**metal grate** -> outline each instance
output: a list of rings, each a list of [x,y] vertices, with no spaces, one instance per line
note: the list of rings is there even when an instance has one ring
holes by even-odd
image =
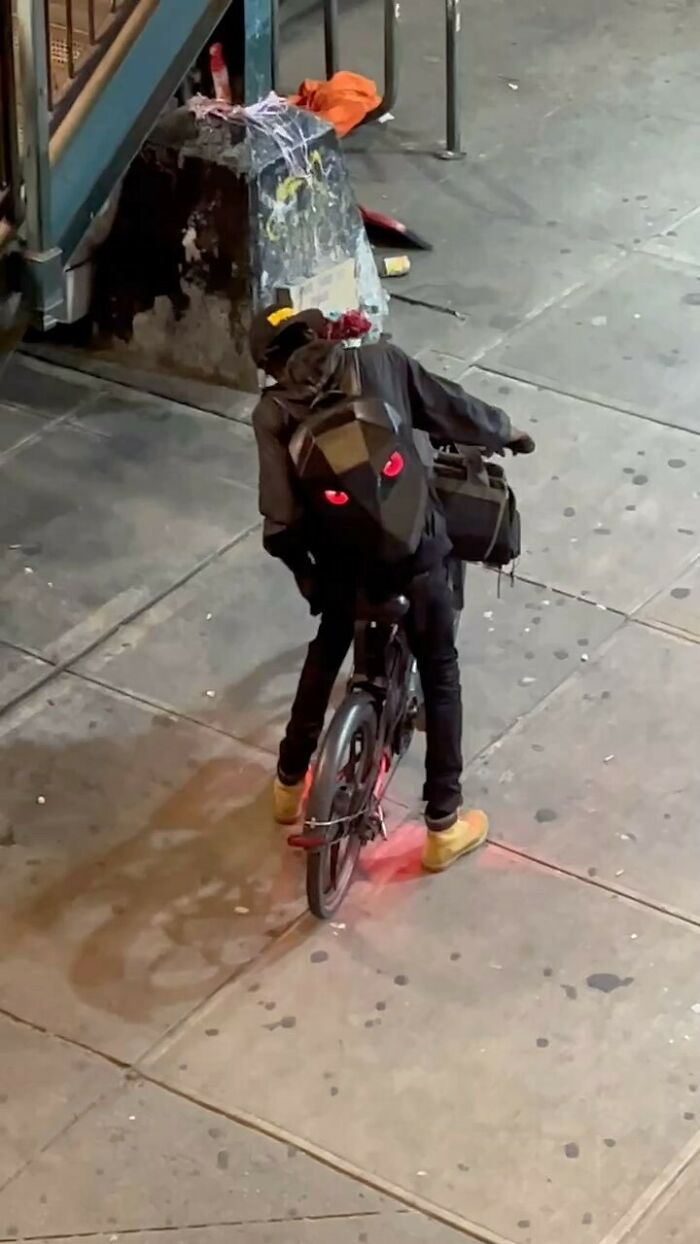
[[[138,0],[44,0],[48,65],[49,104],[52,112],[52,129],[58,124],[91,74]],[[16,0],[11,1],[16,10]]]

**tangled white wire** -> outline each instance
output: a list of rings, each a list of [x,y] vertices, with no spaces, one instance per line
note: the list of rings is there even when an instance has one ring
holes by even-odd
[[[298,110],[294,108],[283,98],[272,91],[266,98],[247,106],[230,104],[198,94],[190,99],[187,106],[198,120],[214,117],[221,120],[242,122],[258,130],[274,141],[280,151],[289,175],[310,179],[312,174],[308,151],[308,143],[298,117]]]

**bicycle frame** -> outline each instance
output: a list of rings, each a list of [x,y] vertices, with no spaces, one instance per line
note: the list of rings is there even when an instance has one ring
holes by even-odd
[[[350,680],[350,691],[359,690],[369,693],[375,701],[378,723],[376,751],[377,761],[376,781],[381,781],[381,788],[375,787],[375,798],[380,802],[393,772],[392,757],[398,762],[404,749],[397,745],[397,733],[405,721],[411,686],[411,676],[415,667],[404,628],[400,622],[375,622],[359,618],[355,624],[353,673]]]

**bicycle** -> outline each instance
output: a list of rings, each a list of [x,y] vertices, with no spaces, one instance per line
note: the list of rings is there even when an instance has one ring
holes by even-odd
[[[362,847],[380,837],[387,837],[382,801],[397,767],[410,746],[422,703],[419,674],[402,623],[411,606],[406,596],[397,595],[380,604],[371,604],[359,597],[355,624],[353,669],[345,698],[334,715],[319,749],[302,833],[289,836],[289,844],[307,851],[306,886],[308,906],[316,918],[328,920],[335,915],[350,887]],[[447,564],[457,619],[463,603],[464,567],[460,561]]]

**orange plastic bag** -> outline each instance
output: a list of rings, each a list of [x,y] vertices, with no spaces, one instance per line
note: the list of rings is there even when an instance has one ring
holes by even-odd
[[[301,85],[297,94],[289,97],[289,103],[313,112],[331,123],[342,138],[363,121],[381,102],[375,82],[358,74],[347,71],[339,71],[328,81],[305,80]]]

